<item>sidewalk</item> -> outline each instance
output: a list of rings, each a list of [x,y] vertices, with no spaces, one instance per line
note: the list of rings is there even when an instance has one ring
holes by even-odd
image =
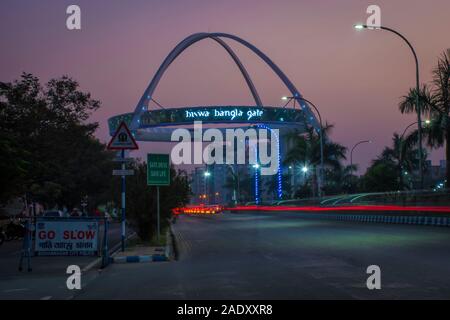
[[[112,256],[112,262],[117,263],[134,263],[145,262],[168,261],[171,259],[172,253],[172,242],[170,232],[171,231],[167,230],[165,236],[165,241],[162,242],[166,245],[154,245],[150,242],[151,243],[140,243],[132,244],[122,252],[121,250]]]

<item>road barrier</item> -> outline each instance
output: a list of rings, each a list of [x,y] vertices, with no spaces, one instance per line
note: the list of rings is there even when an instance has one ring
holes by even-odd
[[[441,217],[436,216],[412,215],[377,214],[354,214],[332,213],[318,213],[310,212],[312,213],[299,212],[295,215],[307,218],[343,221],[348,222],[348,221],[368,223],[392,224],[416,225],[442,227],[450,227],[450,218],[445,216]],[[273,211],[257,210],[247,210],[246,212],[271,212]],[[227,211],[233,212],[234,210],[228,210]]]
[[[108,242],[108,220],[104,217],[82,217],[78,218],[38,217],[35,219],[27,219],[25,226],[25,235],[19,261],[19,271],[23,271],[23,263],[25,259],[28,272],[32,272],[31,263],[32,256],[98,256],[102,257],[102,267],[106,267],[110,261],[109,257]],[[100,224],[103,226],[103,232],[101,232]]]
[[[450,219],[446,217],[437,217],[415,216],[399,216],[377,215],[367,215],[363,214],[359,215],[330,214],[315,214],[301,213],[297,215],[307,218],[320,219],[326,220],[349,221],[369,223],[390,224],[420,225],[428,226],[443,227],[450,227]]]

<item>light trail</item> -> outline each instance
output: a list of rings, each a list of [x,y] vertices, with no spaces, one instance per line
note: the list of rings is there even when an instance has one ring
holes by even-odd
[[[384,212],[388,211],[403,212],[425,212],[446,213],[450,213],[450,207],[444,206],[409,206],[387,205],[365,205],[343,206],[328,207],[316,206],[256,206],[252,205],[250,206],[241,206],[225,208],[224,210],[233,211],[290,211],[313,212],[325,212],[348,211],[361,211]]]

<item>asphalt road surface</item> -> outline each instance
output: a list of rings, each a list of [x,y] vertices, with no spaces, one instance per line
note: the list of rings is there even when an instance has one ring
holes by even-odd
[[[297,216],[293,213],[281,213],[261,214],[238,213],[213,216],[180,216],[174,227],[180,250],[179,260],[171,262],[128,264],[114,264],[86,284],[83,289],[75,294],[75,299],[387,299],[450,299],[450,228],[346,222],[342,221],[315,220]],[[378,265],[381,269],[381,290],[369,290],[366,285],[367,276],[366,270],[369,265]]]

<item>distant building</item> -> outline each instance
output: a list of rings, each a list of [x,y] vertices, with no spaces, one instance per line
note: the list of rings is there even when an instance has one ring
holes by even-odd
[[[446,161],[444,160],[440,160],[439,165],[432,165],[432,164],[431,160],[427,160],[426,163],[426,170],[424,176],[424,178],[425,186],[433,188],[444,182],[446,173]]]
[[[228,172],[228,165],[222,164],[215,164],[196,168],[192,171],[190,181],[191,179],[191,187],[193,194],[192,203],[197,204],[223,204],[230,203],[233,199],[232,190],[225,187],[229,173]],[[208,172],[208,177],[204,174]]]
[[[205,182],[205,178],[204,174],[205,172],[205,168],[203,167],[197,167],[191,172],[190,177],[190,182],[191,188],[193,195],[191,201],[194,204],[198,204],[203,203],[205,202],[204,197],[204,196],[206,192]]]
[[[232,175],[231,171],[236,170],[243,176],[250,176],[252,180],[250,190],[245,190],[247,201],[249,196],[251,201],[255,201],[256,188],[255,173],[255,168],[248,164],[250,148],[247,140],[245,148],[245,154],[246,164],[233,165],[223,164],[216,164],[205,166],[195,168],[190,175],[191,187],[193,194],[192,203],[197,204],[205,203],[206,204],[225,204],[234,202],[234,192],[239,193],[231,188],[224,187],[227,181]],[[277,175],[269,176],[264,176],[258,175],[258,197],[260,202],[279,200],[278,195],[278,181]],[[291,175],[291,179],[290,184],[297,186],[303,184],[306,176],[311,173],[306,174],[301,171],[301,167],[298,165],[290,169],[286,167],[281,169],[282,173]],[[280,160],[275,160],[282,164],[289,147],[283,137],[285,132],[280,132],[280,148],[279,152]],[[236,154],[238,150],[234,150],[235,157],[234,162],[237,162]],[[225,145],[223,154],[227,154]],[[242,194],[235,196],[242,199]],[[210,175],[205,177],[206,170]],[[284,194],[288,190],[283,190]],[[248,189],[248,183],[246,188]]]

